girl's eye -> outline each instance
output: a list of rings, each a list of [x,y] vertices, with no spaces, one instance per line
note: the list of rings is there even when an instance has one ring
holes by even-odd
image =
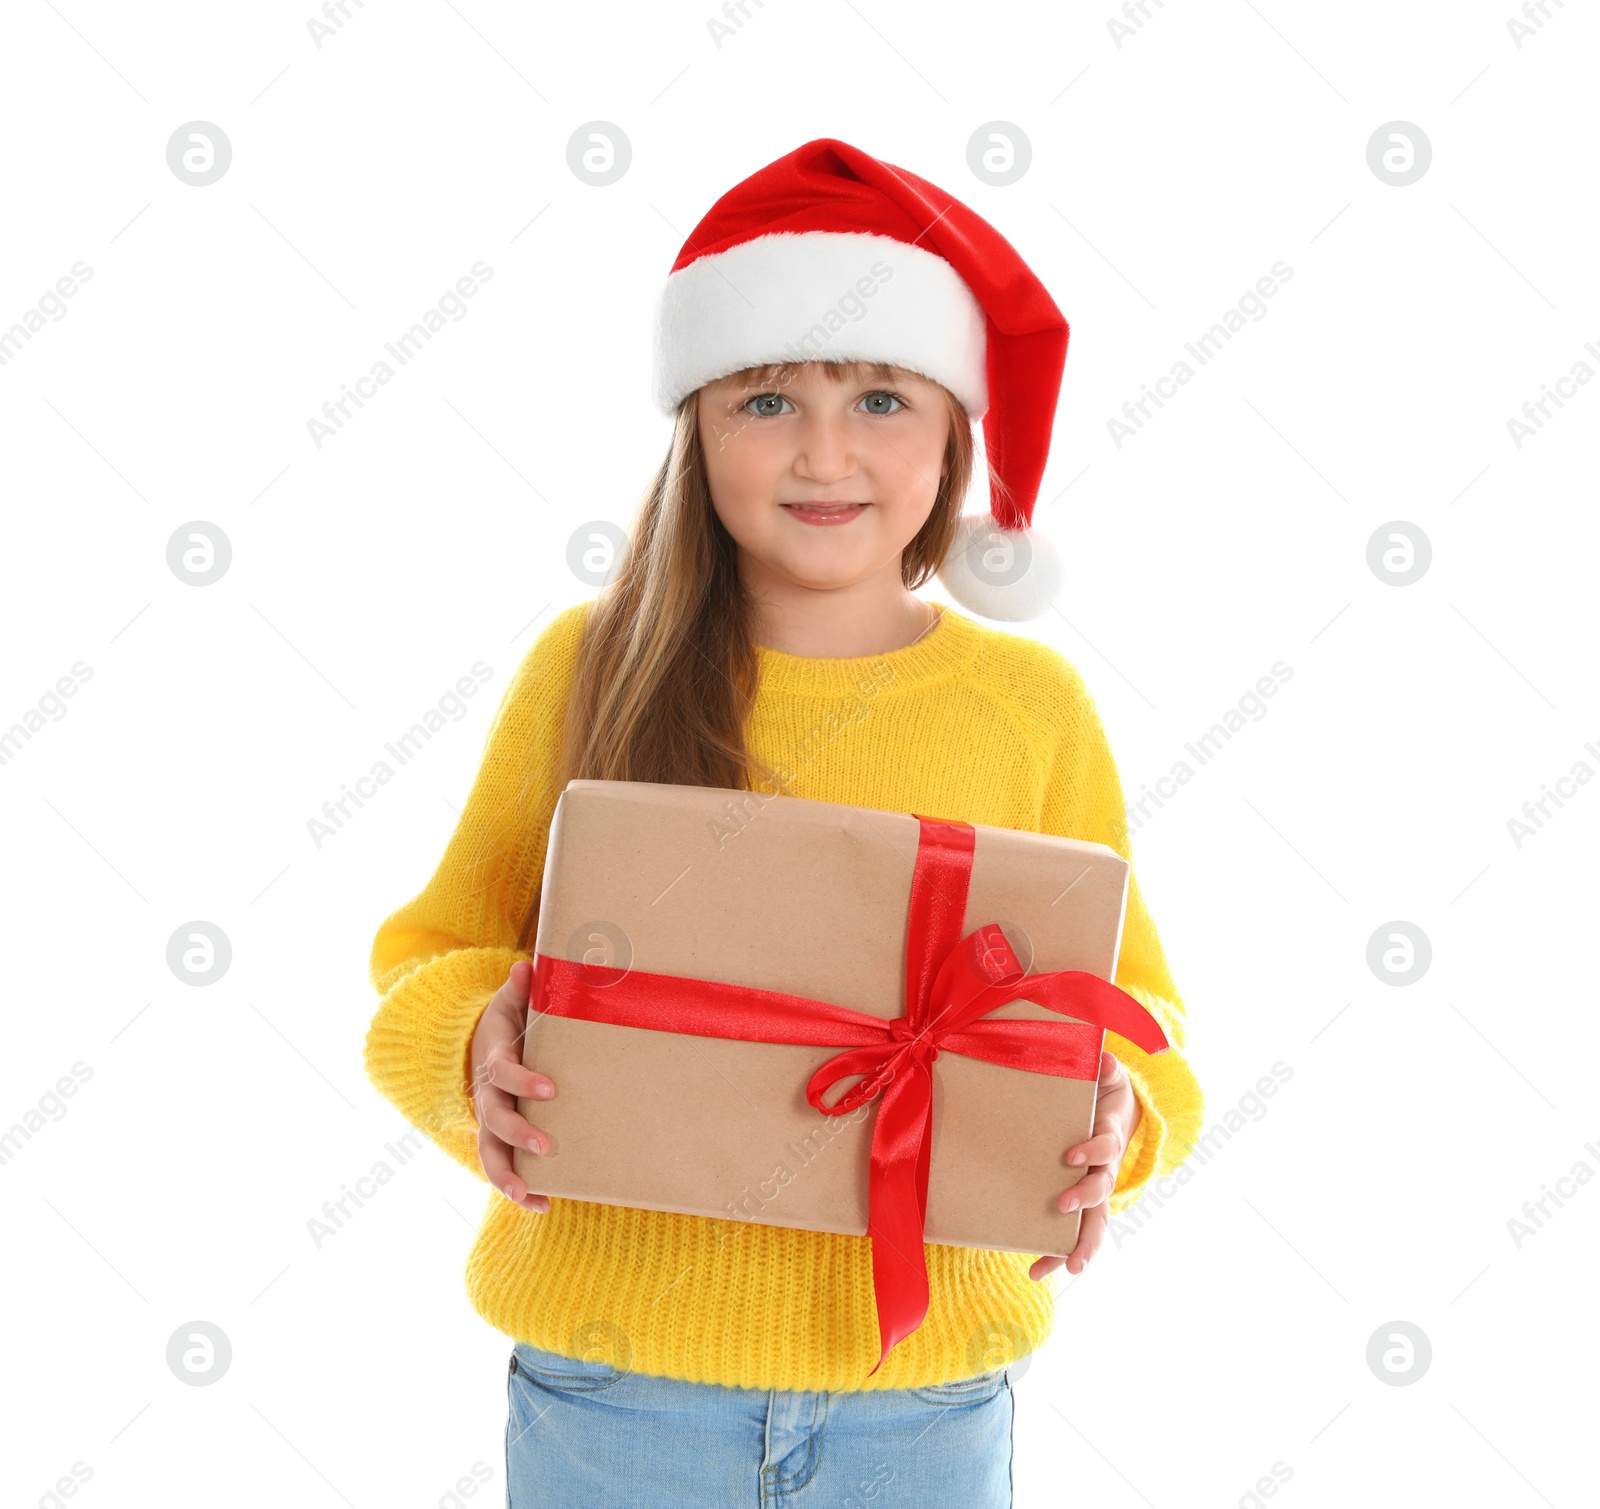
[[[865,395],[861,401],[864,411],[875,416],[888,416],[907,406],[905,400],[897,394],[882,389]],[[744,405],[747,411],[762,417],[776,417],[788,411],[780,405],[792,405],[785,395],[776,392],[753,396]]]
[[[870,414],[883,416],[895,413],[905,406],[905,402],[899,395],[886,391],[878,391],[865,395],[861,404],[870,406],[865,410]],[[879,406],[883,402],[892,402],[900,408],[890,408]]]
[[[777,393],[769,393],[756,396],[748,400],[745,405],[746,409],[757,415],[765,417],[774,417],[783,413],[783,409],[771,406],[789,402],[784,395]]]

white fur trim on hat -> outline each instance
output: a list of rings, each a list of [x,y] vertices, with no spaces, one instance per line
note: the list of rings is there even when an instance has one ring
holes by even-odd
[[[1060,557],[1048,537],[1031,528],[1004,530],[991,514],[963,514],[959,520],[957,534],[937,574],[942,585],[960,606],[982,617],[1004,622],[1037,618],[1050,608],[1059,593],[1062,577]]]
[[[913,370],[949,388],[975,421],[988,410],[985,313],[966,283],[944,257],[903,241],[870,233],[813,231],[769,233],[697,259],[670,275],[657,300],[654,325],[653,387],[658,408],[670,415],[684,397],[708,382],[754,365],[824,359],[884,361]]]

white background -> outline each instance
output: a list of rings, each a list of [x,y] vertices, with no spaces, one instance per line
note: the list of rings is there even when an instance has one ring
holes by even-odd
[[[501,1502],[507,1340],[471,1312],[461,1279],[485,1192],[431,1145],[319,1249],[306,1224],[406,1128],[361,1072],[375,926],[426,882],[455,822],[506,678],[555,610],[594,595],[566,567],[567,540],[588,520],[627,521],[668,440],[648,395],[650,306],[682,240],[719,193],[807,139],[835,135],[939,183],[996,224],[1050,288],[1073,328],[1052,454],[1036,517],[1070,561],[1061,611],[1019,627],[1065,652],[1096,695],[1131,799],[1282,660],[1293,678],[1134,838],[1135,862],[1186,1004],[1211,1126],[1281,1060],[1293,1076],[1186,1184],[1061,1292],[1056,1333],[1017,1380],[1017,1504],[1231,1506],[1281,1462],[1278,1505],[1592,1503],[1595,1181],[1518,1240],[1507,1223],[1578,1163],[1600,1173],[1592,939],[1600,784],[1588,782],[1519,846],[1506,823],[1579,761],[1600,772],[1594,642],[1596,383],[1584,386],[1519,448],[1506,423],[1600,345],[1594,292],[1596,11],[1556,4],[1518,47],[1501,4],[1168,3],[1116,43],[1107,5],[937,9],[771,0],[717,47],[705,4],[543,7],[371,0],[318,48],[302,7],[19,2],[5,17],[0,331],[23,319],[80,260],[93,274],[0,368],[5,558],[0,730],[24,718],[79,661],[93,674],[0,769],[9,950],[0,1129],[55,1106],[0,1165],[7,1273],[5,1502],[33,1505],[79,1462],[84,1505],[433,1505],[479,1462]],[[494,276],[429,347],[320,449],[306,425],[481,258]],[[320,847],[307,824],[480,659],[493,676],[460,718]],[[1120,448],[1106,426],[1280,260],[1294,276],[1213,362]],[[194,1320],[221,1328],[234,1359],[216,1387],[184,1387],[166,1365],[168,1338]],[[620,126],[634,154],[620,181],[596,188],[568,170],[567,140],[594,119]],[[189,121],[214,122],[233,144],[230,170],[198,188],[168,169],[167,140]],[[167,967],[168,938],[198,919],[227,934],[232,967],[201,989]],[[203,589],[168,568],[168,539],[195,520],[228,536],[231,568]],[[1027,174],[994,188],[967,166],[972,133],[998,119],[1032,143]],[[1368,1368],[1368,1338],[1399,1319],[1432,1343],[1427,1373],[1396,1387]],[[1400,988],[1368,968],[1368,939],[1400,920],[1431,941],[1427,974]],[[1427,535],[1432,565],[1403,588],[1368,567],[1368,539],[1393,520]],[[1368,167],[1368,139],[1396,120],[1430,139],[1429,171],[1398,187]],[[76,1062],[90,1072],[70,1101],[48,1098]]]

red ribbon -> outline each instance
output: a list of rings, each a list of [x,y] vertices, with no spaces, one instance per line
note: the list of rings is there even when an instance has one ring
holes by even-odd
[[[1151,1054],[1170,1046],[1160,1026],[1134,996],[1083,970],[1026,975],[996,923],[983,924],[962,938],[975,836],[970,823],[920,818],[919,840],[910,893],[905,1016],[885,1019],[808,997],[718,982],[562,960],[536,953],[532,1009],[559,1016],[700,1036],[844,1048],[813,1073],[806,1090],[807,1101],[823,1115],[846,1115],[881,1093],[870,1148],[868,1232],[881,1346],[874,1374],[894,1345],[921,1325],[930,1302],[923,1246],[932,1128],[932,1062],[945,1050],[1032,1072],[1081,1079],[1097,1079],[1103,1030],[1113,1030]],[[1027,1000],[1078,1020],[1070,1022],[979,1019],[1011,1000]],[[821,1098],[838,1080],[865,1075],[830,1105]]]

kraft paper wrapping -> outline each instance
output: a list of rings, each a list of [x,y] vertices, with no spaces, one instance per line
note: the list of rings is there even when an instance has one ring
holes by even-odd
[[[575,780],[559,796],[548,844],[535,949],[550,957],[790,992],[887,1018],[904,1015],[907,919],[919,824],[914,815],[786,796],[662,784]],[[804,1098],[808,1078],[840,1049],[742,1041],[583,1021],[530,1010],[523,1062],[556,1082],[553,1100],[518,1100],[519,1111],[551,1139],[545,1156],[514,1149],[514,1167],[532,1192],[596,1202],[856,1235],[867,1233],[869,1146],[878,1099],[843,1117],[821,1115]],[[1065,1151],[1092,1131],[1096,1082],[1016,1070],[946,1051],[935,1060],[926,1242],[1065,1257],[1076,1243],[1080,1212],[1061,1213],[1055,1200],[1086,1172],[1065,1162]],[[1129,866],[1113,850],[1097,843],[977,824],[963,933],[995,921],[1029,974],[1078,969],[1113,980],[1126,905]],[[1059,1013],[1019,999],[989,1014],[1067,1023]],[[831,1105],[856,1079],[826,1097]]]

